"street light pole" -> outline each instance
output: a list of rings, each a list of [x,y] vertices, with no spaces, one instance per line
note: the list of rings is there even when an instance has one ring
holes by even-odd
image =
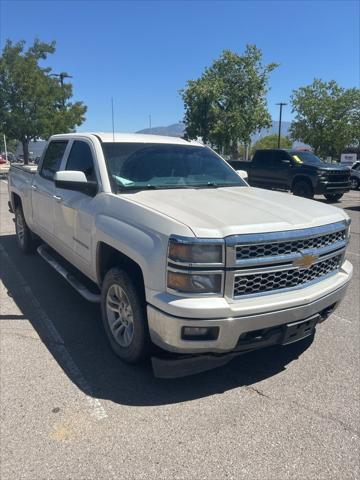
[[[282,107],[287,105],[287,103],[282,102],[275,104],[280,106],[279,122],[278,135],[278,148],[280,148],[281,131],[282,113]]]
[[[64,83],[64,79],[67,78],[73,78],[73,77],[65,72],[62,72],[58,74],[56,73],[52,73],[48,75],[51,76],[58,77],[60,80],[61,87],[63,90]],[[65,106],[65,100],[63,97],[62,102],[64,108]]]

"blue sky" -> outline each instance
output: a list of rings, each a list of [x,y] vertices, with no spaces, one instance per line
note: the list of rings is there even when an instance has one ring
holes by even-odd
[[[316,77],[326,80],[334,79],[345,87],[359,86],[359,1],[349,1],[143,1],[14,1],[0,0],[0,39],[2,47],[6,38],[16,41],[22,38],[31,43],[36,36],[45,41],[57,40],[57,52],[47,61],[55,72],[66,71],[73,75],[74,98],[85,102],[88,106],[87,119],[79,130],[111,130],[111,96],[114,97],[115,129],[119,131],[134,131],[148,127],[151,113],[153,126],[167,125],[182,120],[183,106],[178,92],[189,79],[197,78],[207,66],[226,48],[241,53],[247,43],[255,44],[263,51],[265,63],[276,61],[281,65],[271,76],[268,103],[273,118],[278,119],[278,108],[274,105],[280,101],[288,101],[292,90],[309,83]],[[291,120],[290,107],[284,108],[283,120]]]

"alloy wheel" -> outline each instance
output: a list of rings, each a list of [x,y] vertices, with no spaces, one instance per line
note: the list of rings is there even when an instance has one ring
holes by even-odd
[[[112,284],[108,290],[106,300],[106,310],[108,323],[112,334],[117,343],[122,347],[129,347],[134,337],[134,324],[133,311],[127,295],[120,285],[116,284]]]

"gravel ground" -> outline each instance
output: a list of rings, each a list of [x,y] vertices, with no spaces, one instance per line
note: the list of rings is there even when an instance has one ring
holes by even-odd
[[[348,192],[339,204],[352,218],[352,234],[347,256],[355,268],[354,277],[345,299],[335,314],[319,326],[314,341],[284,349],[272,348],[239,357],[226,366],[197,376],[167,381],[154,378],[149,365],[134,368],[123,364],[109,350],[102,331],[99,308],[85,301],[38,256],[23,256],[16,247],[12,218],[7,211],[7,184],[0,179],[0,221],[1,441],[0,476],[2,480],[23,479],[170,479],[353,479],[359,478],[359,274],[360,192]]]

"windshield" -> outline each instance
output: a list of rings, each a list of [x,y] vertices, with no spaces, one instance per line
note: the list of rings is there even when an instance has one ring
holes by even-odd
[[[218,157],[213,151],[206,147],[169,144],[139,143],[102,143],[103,150],[114,192],[129,190],[167,188],[208,188],[232,186],[245,186],[246,184],[233,169]]]
[[[319,164],[323,163],[320,158],[317,157],[317,156],[310,152],[300,151],[292,151],[291,154],[294,160],[298,162],[298,163],[315,164]],[[300,158],[300,163],[299,161]]]

